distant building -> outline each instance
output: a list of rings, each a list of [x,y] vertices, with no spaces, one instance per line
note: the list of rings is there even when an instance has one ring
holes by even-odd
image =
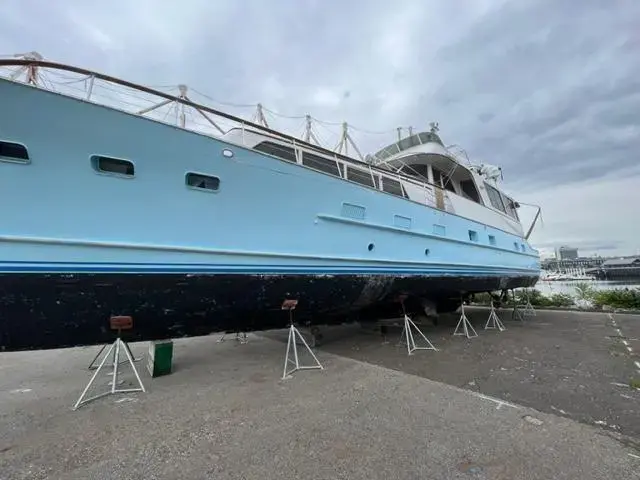
[[[577,257],[579,258],[568,260],[561,260],[554,258],[541,260],[541,268],[546,270],[557,271],[566,271],[575,268],[595,268],[600,266],[606,260],[601,257]]]
[[[567,246],[561,246],[558,250],[559,261],[560,259],[561,261],[568,260],[576,260],[578,257],[578,249],[576,248],[571,247]]]
[[[604,262],[597,270],[594,274],[603,279],[635,279],[640,278],[640,257],[625,257],[627,258],[610,259]]]

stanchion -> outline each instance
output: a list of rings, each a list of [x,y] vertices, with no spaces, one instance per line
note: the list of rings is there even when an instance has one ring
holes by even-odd
[[[283,302],[281,309],[289,311],[289,323],[290,323],[287,347],[285,359],[282,380],[288,377],[293,373],[299,370],[311,370],[316,369],[323,370],[323,367],[299,331],[295,326],[293,319],[293,310],[297,307],[298,300],[288,299]],[[313,359],[315,364],[311,366],[305,366],[301,364],[297,346],[297,339],[300,340]],[[289,363],[293,364],[293,368],[288,370]],[[289,357],[293,355],[293,360]]]
[[[498,316],[495,309],[493,301],[491,301],[491,309],[489,317],[485,325],[484,330],[492,329],[496,329],[501,332],[506,329],[504,325]]]
[[[89,402],[107,395],[118,393],[145,392],[145,388],[135,367],[133,357],[130,352],[128,346],[121,340],[121,330],[131,330],[133,326],[133,319],[129,316],[115,316],[110,318],[110,328],[117,331],[117,338],[109,348],[72,410],[76,410],[81,406]],[[114,351],[113,360],[113,370],[110,390],[86,399],[84,398],[90,388],[104,366],[112,351]],[[120,352],[122,351],[126,354],[127,360],[130,364],[139,385],[139,388],[123,389],[117,389],[118,381],[118,368],[120,364]]]
[[[464,336],[469,339],[473,338],[478,336],[475,330],[467,318],[465,312],[464,305],[464,301],[461,304],[461,316],[459,321],[454,331],[453,336]]]

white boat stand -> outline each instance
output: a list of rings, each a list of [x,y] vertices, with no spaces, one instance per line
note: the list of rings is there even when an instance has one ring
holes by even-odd
[[[104,344],[98,352],[94,357],[91,362],[87,368],[89,370],[93,370],[97,368],[97,365],[95,365],[96,360],[98,359],[104,350],[108,345],[109,344]],[[132,358],[134,358],[134,362],[139,362],[142,358],[143,357],[136,358],[134,357],[128,344],[128,343],[123,340],[122,342],[125,346],[127,350],[131,355]],[[125,363],[128,360],[124,360],[119,364]],[[115,352],[114,350],[114,354],[115,356]]]
[[[415,350],[431,350],[438,351],[429,340],[407,314],[404,302],[408,296],[399,294],[398,299],[401,305],[403,316],[404,325],[400,337],[400,344],[405,345],[406,344],[408,355],[412,355]],[[413,334],[416,333],[425,341],[426,345],[422,346],[417,345]]]
[[[492,329],[496,329],[501,332],[507,329],[506,328],[498,316],[495,309],[493,301],[491,303],[491,308],[489,317],[485,325],[484,329],[487,330]]]
[[[299,370],[323,370],[323,367],[299,331],[295,326],[293,319],[293,311],[296,307],[298,302],[297,300],[288,299],[283,302],[281,309],[289,311],[290,325],[282,379],[289,378],[295,372]],[[315,364],[306,366],[301,364],[297,343],[298,338],[304,347],[309,352]],[[288,369],[289,364],[293,364],[293,368]]]
[[[513,321],[514,320],[524,321],[524,314],[519,305],[514,291],[512,289],[513,303],[513,308],[511,317]]]
[[[125,316],[115,316],[110,319],[111,328],[117,331],[117,338],[107,351],[73,408],[73,410],[77,410],[80,406],[107,395],[118,393],[146,392],[145,388],[135,367],[134,360],[127,345],[121,338],[121,329],[132,329],[132,321],[131,317]],[[112,359],[113,368],[111,386],[110,390],[86,399],[85,396],[109,358],[113,350],[114,352]],[[127,359],[134,373],[139,386],[138,388],[122,389],[117,389],[118,381],[119,365],[127,362],[120,362],[120,356],[122,350],[125,354]]]
[[[400,338],[400,344],[406,344],[408,355],[412,355],[415,350],[431,350],[438,351],[435,347],[405,312],[404,317],[404,326]],[[417,346],[414,336],[414,332],[420,335],[426,344],[426,346]]]
[[[536,312],[531,303],[528,289],[524,289],[524,293],[526,301],[525,303],[523,312],[525,316],[536,316]]]
[[[461,316],[454,331],[453,336],[464,336],[469,339],[473,338],[478,336],[478,335],[466,316],[464,306],[464,301],[461,304]]]
[[[240,344],[246,344],[248,343],[248,339],[247,334],[246,332],[236,332],[235,335],[235,340]],[[229,332],[225,332],[220,339],[217,340],[218,343],[221,343],[225,341],[225,337],[228,333]]]

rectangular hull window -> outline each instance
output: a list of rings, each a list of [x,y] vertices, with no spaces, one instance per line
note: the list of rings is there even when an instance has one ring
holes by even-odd
[[[370,187],[377,188],[377,186],[374,182],[374,178],[369,171],[362,170],[349,166],[347,170],[347,176],[348,180]]]
[[[254,149],[259,151],[265,153],[278,157],[289,162],[296,163],[296,157],[295,152],[293,148],[286,147],[272,142],[265,141],[255,146]]]
[[[126,160],[102,156],[95,155],[90,158],[94,169],[103,173],[110,173],[122,176],[133,177],[135,172],[134,164],[131,162]]]
[[[12,142],[0,141],[0,160],[12,162],[23,163],[29,163],[30,159],[26,148],[24,145]]]
[[[211,191],[215,191],[219,190],[220,183],[220,179],[218,177],[205,175],[191,172],[186,173],[186,184],[190,187],[201,190]]]
[[[404,197],[402,186],[400,182],[394,179],[386,178],[388,177],[383,177],[382,180],[383,191],[397,196]]]
[[[308,153],[304,151],[302,161],[303,165],[322,172],[338,177],[341,177],[341,173],[336,161]]]

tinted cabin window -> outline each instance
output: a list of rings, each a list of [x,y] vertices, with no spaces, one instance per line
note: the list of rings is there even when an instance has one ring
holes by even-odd
[[[134,176],[135,168],[132,162],[125,160],[96,155],[91,157],[91,160],[96,170],[106,173],[111,173],[126,176]]]
[[[337,162],[335,160],[329,159],[308,153],[309,152],[304,152],[302,161],[303,165],[328,174],[340,177],[341,175]]]
[[[296,157],[294,149],[289,147],[284,146],[271,142],[267,142],[265,141],[255,146],[254,149],[280,158],[291,162],[296,163]]]
[[[362,170],[349,166],[347,170],[347,179],[363,185],[376,188],[373,177],[369,171]]]
[[[191,187],[204,190],[215,191],[219,189],[220,184],[220,180],[218,177],[188,172],[186,175],[186,184]]]
[[[434,184],[441,186],[447,190],[456,193],[455,188],[450,178],[447,177],[444,173],[437,169],[432,167],[432,169],[434,180]]]
[[[505,213],[505,208],[499,191],[485,182],[485,187],[491,203],[493,207]]]
[[[396,180],[385,177],[383,177],[382,180],[383,191],[402,197],[404,197],[402,186],[400,182]]]
[[[461,181],[460,184],[463,193],[472,200],[478,203],[481,203],[478,191],[477,190],[473,181],[469,179],[470,180]]]
[[[0,141],[0,160],[6,160],[16,162],[24,163],[28,163],[30,159],[29,158],[28,152],[25,146],[17,143],[2,141]]]
[[[454,186],[452,181],[450,179],[446,179],[445,181],[444,188],[447,190],[452,192],[453,193],[457,193]]]
[[[519,217],[517,212],[516,203],[514,200],[506,196],[503,196],[503,201],[505,205],[506,209],[506,213],[511,217],[519,221]]]

